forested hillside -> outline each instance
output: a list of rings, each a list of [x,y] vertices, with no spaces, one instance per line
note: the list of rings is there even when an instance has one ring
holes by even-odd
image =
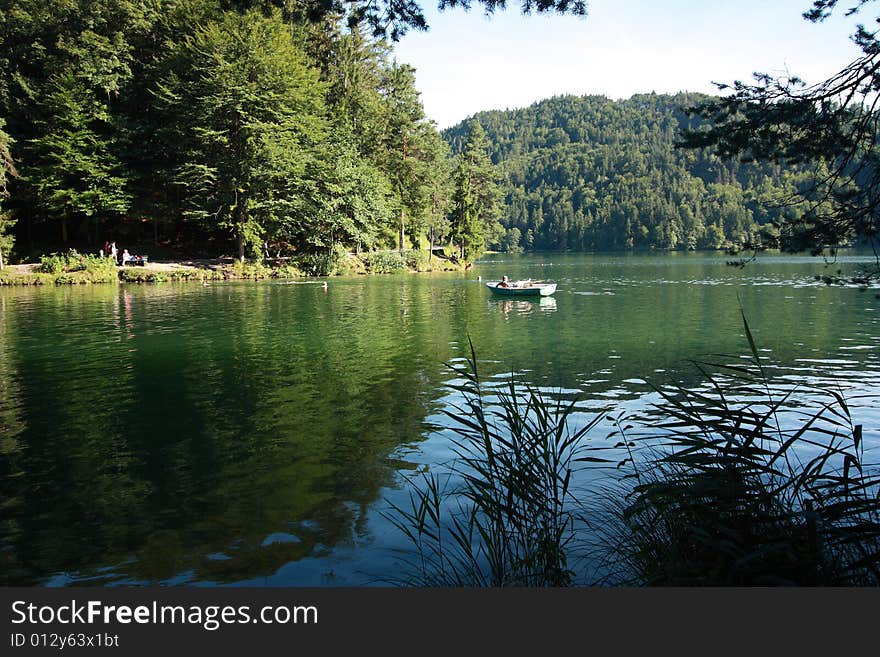
[[[699,126],[699,119],[690,118],[683,110],[706,96],[682,93],[675,96],[648,94],[616,102],[601,96],[565,96],[550,98],[523,109],[482,112],[443,133],[455,153],[460,150],[472,123],[479,123],[488,135],[492,160],[502,171],[505,207],[500,220],[506,230],[493,245],[504,250],[608,250],[632,248],[680,249],[716,249],[746,243],[763,226],[783,212],[796,213],[797,208],[783,208],[780,201],[805,179],[803,174],[768,164],[747,164],[720,160],[707,150],[675,148],[681,130]]]

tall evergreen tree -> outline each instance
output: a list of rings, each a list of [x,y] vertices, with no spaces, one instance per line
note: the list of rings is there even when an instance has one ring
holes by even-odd
[[[428,206],[426,212],[426,226],[429,244],[429,255],[433,257],[434,247],[442,240],[448,238],[451,226],[448,216],[452,201],[453,188],[452,183],[452,172],[449,147],[436,131],[431,132],[428,146],[431,152],[427,168]]]
[[[455,176],[455,190],[453,196],[452,223],[452,235],[460,250],[460,256],[467,261],[482,252],[488,236],[494,236],[500,229],[498,221],[500,213],[500,191],[498,187],[498,173],[488,153],[489,143],[484,130],[478,122],[473,122],[470,127],[470,136],[459,156]]]
[[[415,71],[410,65],[400,65],[395,62],[386,73],[383,86],[386,106],[386,122],[382,139],[384,150],[382,155],[383,167],[388,174],[399,202],[398,219],[398,249],[402,251],[405,247],[405,238],[408,222],[419,217],[425,204],[424,171],[423,163],[426,148],[424,127],[425,115],[415,85]]]
[[[331,46],[323,48],[320,59],[325,61],[324,76],[329,86],[327,100],[333,111],[336,128],[345,131],[363,155],[377,162],[381,161],[379,153],[383,143],[383,132],[387,127],[389,104],[385,103],[382,92],[386,79],[386,72],[392,67],[388,60],[389,49],[385,42],[370,40],[357,29],[347,33],[341,32],[336,34]]]

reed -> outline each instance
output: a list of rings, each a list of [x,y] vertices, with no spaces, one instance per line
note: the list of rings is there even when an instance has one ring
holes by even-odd
[[[772,380],[767,373],[744,315],[743,323],[751,357],[747,364],[698,364],[707,384],[696,390],[676,385],[656,389],[661,398],[649,418],[628,426],[618,423],[618,448],[626,447],[625,472],[616,485],[606,486],[591,525],[606,566],[604,583],[638,585],[751,585],[874,586],[880,584],[880,482],[876,463],[866,463],[861,425],[854,423],[847,400],[839,390]]]
[[[591,583],[599,585],[721,586],[880,586],[880,476],[877,463],[865,458],[862,425],[854,423],[847,398],[832,386],[797,385],[769,376],[744,315],[743,324],[750,354],[747,361],[697,364],[705,384],[693,389],[676,384],[655,388],[660,400],[642,417],[617,416],[611,442],[585,444],[584,438],[604,414],[574,430],[574,403],[551,402],[538,391],[509,383],[506,390],[494,391],[480,381],[473,346],[465,368],[456,368],[464,403],[444,412],[451,421],[456,460],[445,476],[430,472],[413,482],[407,507],[393,506],[387,516],[415,547],[404,556],[405,571],[397,583],[410,585],[499,586],[567,586],[575,584],[574,547],[578,546],[597,573]],[[586,494],[574,495],[572,477],[578,468],[595,466],[616,472]]]
[[[413,483],[407,507],[393,505],[386,517],[407,536],[415,549],[403,556],[405,570],[398,583],[409,585],[450,586],[569,586],[575,576],[570,563],[570,549],[576,537],[575,525],[580,509],[570,486],[584,436],[595,424],[599,417],[573,430],[574,403],[550,402],[532,388],[516,386],[512,380],[504,390],[490,390],[480,379],[472,344],[467,366],[453,369],[464,383],[453,388],[462,394],[464,403],[444,412],[451,421],[456,459],[447,475],[429,473]]]

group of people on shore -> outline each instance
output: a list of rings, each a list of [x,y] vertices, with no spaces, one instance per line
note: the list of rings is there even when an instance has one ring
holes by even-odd
[[[102,249],[99,251],[100,257],[112,257],[115,262],[120,266],[124,266],[127,261],[133,259],[133,256],[129,253],[127,249],[123,250],[120,257],[115,241],[111,242],[105,242]]]

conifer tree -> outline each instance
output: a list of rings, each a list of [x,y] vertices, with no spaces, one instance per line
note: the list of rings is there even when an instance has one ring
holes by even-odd
[[[498,185],[498,174],[488,154],[489,143],[484,130],[477,121],[470,125],[470,136],[462,152],[459,156],[455,176],[455,190],[453,196],[452,225],[452,235],[460,250],[460,257],[465,260],[470,260],[482,252],[486,243],[487,236],[494,236],[499,232],[500,196]]]
[[[880,203],[880,111],[877,92],[880,87],[880,35],[872,28],[856,25],[852,39],[862,52],[853,62],[827,79],[810,84],[795,75],[754,74],[754,82],[717,85],[730,94],[720,99],[709,99],[690,107],[690,113],[710,122],[705,128],[687,130],[680,145],[699,149],[712,148],[719,156],[747,162],[760,161],[791,165],[812,170],[783,202],[788,207],[798,205],[801,211],[792,216],[784,212],[772,218],[749,247],[760,249],[770,246],[792,251],[808,251],[817,254],[862,240],[876,247],[880,228],[876,213]],[[870,22],[876,26],[880,15],[874,0],[813,0],[811,9],[802,14],[810,22],[824,22],[841,4],[848,5],[845,15],[871,13]],[[875,265],[870,277],[880,278],[880,263]]]
[[[426,198],[424,162],[426,149],[425,136],[425,115],[415,87],[415,69],[408,65],[398,65],[395,61],[387,72],[384,82],[384,92],[386,107],[386,121],[383,137],[383,167],[388,174],[399,203],[397,228],[398,236],[398,249],[402,251],[405,247],[405,238],[409,222],[417,219],[425,206]]]
[[[436,244],[449,236],[451,226],[448,215],[452,200],[453,187],[452,182],[452,173],[449,148],[436,131],[431,131],[428,147],[431,152],[427,167],[427,186],[429,203],[426,212],[426,227],[429,244],[429,254],[432,258]]]

